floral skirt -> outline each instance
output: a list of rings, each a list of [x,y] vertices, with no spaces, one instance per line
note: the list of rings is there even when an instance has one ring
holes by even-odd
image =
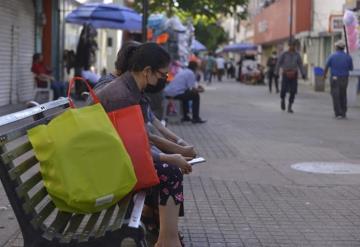
[[[163,163],[156,163],[155,166],[160,182],[158,185],[152,188],[146,198],[145,203],[149,206],[166,205],[169,197],[172,197],[176,205],[180,204],[180,212],[179,216],[183,216],[184,214],[183,204],[184,200],[183,191],[183,175],[180,169],[176,166]]]

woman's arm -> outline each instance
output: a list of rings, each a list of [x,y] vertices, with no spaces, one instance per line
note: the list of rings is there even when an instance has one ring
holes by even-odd
[[[159,120],[158,118],[153,115],[154,117],[152,124],[165,138],[173,142],[180,144],[180,143],[177,142],[183,140],[179,137],[173,132],[164,126]]]
[[[160,161],[163,163],[174,165],[181,169],[181,170],[184,174],[188,174],[192,172],[192,166],[187,162],[186,158],[179,154],[168,154],[160,153]]]
[[[193,146],[182,146],[175,143],[171,141],[157,135],[151,134],[149,132],[149,141],[163,152],[165,153],[176,154],[180,154],[184,156],[185,157],[194,157],[197,155]]]

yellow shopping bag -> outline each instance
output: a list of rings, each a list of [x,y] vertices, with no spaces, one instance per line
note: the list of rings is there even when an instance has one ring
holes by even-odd
[[[93,213],[113,205],[132,190],[137,181],[131,160],[120,138],[100,103],[79,109],[69,109],[54,119],[47,125],[40,125],[28,131],[28,135],[35,152],[36,156],[40,163],[40,168],[45,186],[49,194],[58,208],[63,211],[78,213]]]

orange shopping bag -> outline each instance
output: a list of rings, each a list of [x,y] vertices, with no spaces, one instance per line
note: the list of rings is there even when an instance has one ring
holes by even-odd
[[[153,161],[150,150],[150,147],[144,124],[144,121],[141,109],[139,105],[134,105],[108,113],[108,115],[115,128],[123,141],[126,148],[131,158],[135,171],[138,182],[135,186],[135,190],[151,187],[159,183],[157,173],[154,167]]]
[[[137,178],[137,182],[134,188],[135,191],[153,186],[159,184],[159,179],[156,172],[151,154],[150,147],[144,123],[144,120],[141,109],[139,105],[135,105],[116,110],[107,114],[122,140],[134,166],[135,173]],[[89,89],[89,93],[93,99],[94,103],[100,102],[92,89]],[[76,77],[72,80],[80,80],[84,81],[84,79],[80,77]]]

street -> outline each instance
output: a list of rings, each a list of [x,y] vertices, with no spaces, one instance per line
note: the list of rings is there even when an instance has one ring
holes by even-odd
[[[186,140],[195,145],[200,155],[207,159],[206,163],[194,165],[192,175],[186,176],[184,185],[185,195],[185,217],[180,220],[180,227],[184,234],[186,246],[200,247],[205,246],[292,246],[360,246],[360,175],[359,171],[342,170],[342,174],[327,174],[311,173],[295,170],[290,165],[302,162],[344,162],[360,166],[360,108],[349,108],[347,120],[334,120],[330,93],[317,93],[311,88],[300,85],[293,109],[295,113],[281,112],[279,94],[269,94],[267,86],[250,86],[227,80],[222,83],[214,83],[206,88],[206,92],[201,95],[201,117],[209,121],[204,124],[173,124],[168,126]],[[21,234],[3,191],[0,186],[0,246],[22,246]]]

